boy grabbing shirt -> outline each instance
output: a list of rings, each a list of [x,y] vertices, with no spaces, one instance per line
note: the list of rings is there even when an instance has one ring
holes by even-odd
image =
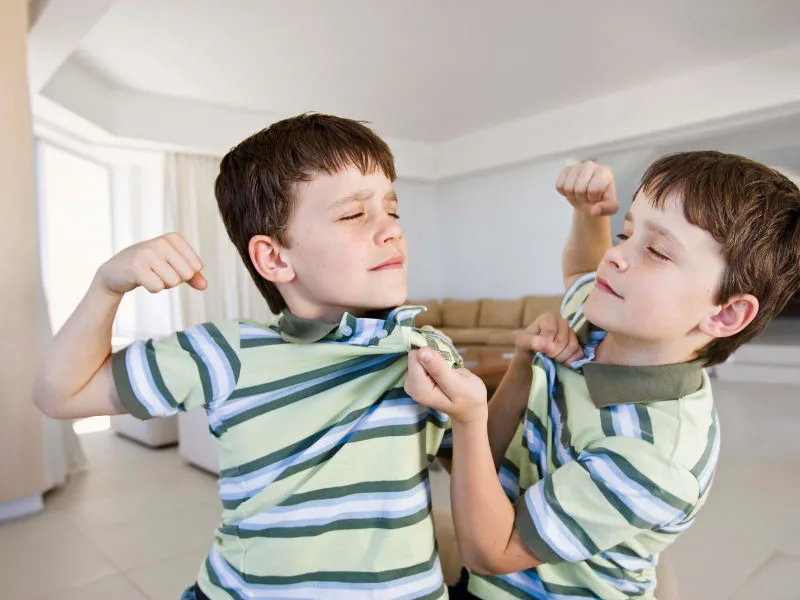
[[[187,598],[220,600],[247,598],[444,598],[447,594],[435,546],[427,468],[440,448],[448,417],[415,403],[403,389],[411,349],[432,346],[447,364],[458,366],[461,360],[447,338],[434,330],[414,328],[413,322],[422,307],[400,306],[406,299],[406,243],[398,220],[393,157],[387,145],[362,123],[324,115],[303,115],[276,123],[242,142],[223,158],[215,189],[220,212],[230,237],[273,313],[281,315],[272,323],[232,320],[198,325],[160,341],[141,341],[111,355],[111,326],[122,295],[141,285],[154,293],[186,283],[199,290],[207,288],[200,259],[180,235],[170,234],[123,250],[100,268],[87,295],[55,338],[41,366],[34,393],[35,402],[49,417],[68,418],[127,412],[142,419],[203,407],[218,447],[223,515],[214,543]]]
[[[512,599],[653,598],[658,554],[691,525],[707,497],[719,452],[719,425],[705,368],[723,362],[738,347],[760,332],[800,287],[800,192],[795,184],[776,171],[747,159],[715,152],[693,152],[667,156],[655,162],[645,174],[616,246],[611,245],[609,217],[618,207],[611,170],[588,162],[563,170],[556,187],[574,206],[573,227],[562,257],[566,288],[560,317],[543,316],[519,337],[514,362],[487,408],[485,387],[465,370],[450,370],[436,354],[422,349],[411,358],[406,388],[415,400],[451,415],[453,436],[452,506],[460,550],[471,571],[468,593],[484,600]]]

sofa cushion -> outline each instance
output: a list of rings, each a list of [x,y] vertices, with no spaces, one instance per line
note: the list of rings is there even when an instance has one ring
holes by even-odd
[[[428,325],[439,328],[442,324],[442,312],[440,304],[438,300],[432,299],[431,300],[413,301],[408,301],[407,304],[414,305],[423,306],[427,308],[427,311],[420,313],[415,319],[415,327],[422,327]]]
[[[487,343],[490,334],[492,330],[475,328],[445,328],[440,331],[452,339],[453,345],[482,345]]]
[[[516,336],[523,330],[519,329],[489,329],[486,344],[493,346],[514,346],[516,342]]]
[[[520,327],[523,314],[524,299],[520,298],[515,300],[503,300],[487,299],[481,300],[481,304],[478,327],[501,328],[506,328],[511,329]]]
[[[453,328],[473,328],[477,327],[480,304],[478,300],[466,301],[462,300],[444,299],[442,303],[442,322],[444,327]]]
[[[524,300],[524,310],[522,324],[523,329],[534,322],[539,315],[545,312],[552,312],[558,315],[560,310],[561,296],[527,296]]]

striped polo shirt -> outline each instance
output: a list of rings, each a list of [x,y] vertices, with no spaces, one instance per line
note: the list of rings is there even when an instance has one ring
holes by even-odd
[[[417,404],[403,390],[411,348],[434,346],[453,366],[462,364],[449,339],[431,328],[415,329],[413,319],[423,308],[406,306],[377,317],[356,318],[346,313],[337,326],[298,318],[286,312],[271,324],[235,320],[199,325],[160,341],[137,342],[113,356],[113,373],[120,398],[130,414],[143,419],[203,407],[216,442],[220,464],[219,491],[224,510],[216,539],[198,575],[198,586],[212,600],[236,598],[447,598],[434,538],[428,468],[439,448],[448,422],[445,415]]]
[[[506,454],[499,473],[501,485],[516,507],[516,530],[533,553],[545,563],[537,568],[502,576],[471,575],[469,590],[483,600],[538,599],[653,598],[656,564],[660,552],[690,526],[708,494],[719,452],[719,429],[708,378],[700,363],[637,367],[593,363],[594,350],[605,334],[589,324],[583,315],[583,304],[594,286],[594,273],[577,280],[564,297],[561,314],[570,321],[586,350],[586,359],[567,369],[538,354],[533,362],[534,377],[526,414]]]

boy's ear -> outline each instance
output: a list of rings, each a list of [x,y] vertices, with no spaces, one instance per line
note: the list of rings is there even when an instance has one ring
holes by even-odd
[[[283,255],[283,248],[274,238],[264,235],[256,235],[250,239],[248,248],[251,261],[260,275],[266,280],[275,283],[289,283],[295,278],[296,274]]]
[[[723,338],[732,336],[740,332],[752,322],[759,310],[759,301],[755,296],[748,294],[741,294],[732,297],[724,304],[717,307],[715,312],[701,322],[699,328],[706,334],[715,338]]]

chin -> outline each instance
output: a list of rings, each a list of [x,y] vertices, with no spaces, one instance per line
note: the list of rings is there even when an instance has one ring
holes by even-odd
[[[584,315],[586,319],[596,326],[606,331],[614,330],[614,319],[606,316],[607,310],[604,310],[604,307],[598,306],[598,302],[590,295],[584,306]],[[619,314],[619,309],[617,308],[617,314]]]

